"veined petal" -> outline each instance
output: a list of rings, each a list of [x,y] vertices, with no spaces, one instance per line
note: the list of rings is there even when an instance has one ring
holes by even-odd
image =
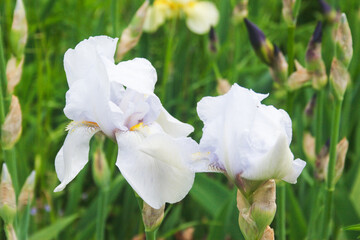
[[[90,125],[77,122],[71,123],[69,131],[67,136],[62,147],[58,153],[55,160],[55,167],[58,177],[61,182],[61,184],[56,187],[54,191],[57,192],[63,190],[69,182],[71,182],[80,171],[85,165],[88,161],[89,147],[89,142],[91,138],[94,134],[101,129],[95,125],[90,124]]]
[[[215,26],[218,22],[219,18],[219,14],[217,9],[215,5],[211,2],[203,1],[199,1],[201,2],[195,2],[191,4],[187,4],[184,10],[186,14],[186,23],[190,30],[194,32],[194,33],[201,34],[207,33],[210,29],[211,26]]]
[[[184,123],[178,120],[168,113],[165,108],[162,107],[162,109],[160,113],[156,122],[160,124],[164,131],[174,137],[183,137],[187,136],[192,132],[194,131],[194,128],[189,124]]]
[[[107,69],[110,81],[114,81],[120,83],[126,87],[134,90],[141,93],[146,94],[153,94],[155,84],[157,80],[157,75],[155,69],[149,61],[143,58],[137,58],[127,61],[123,61],[116,65]]]
[[[164,4],[156,4],[156,5],[149,7],[146,14],[145,21],[143,26],[143,30],[146,32],[154,32],[165,22],[166,18],[166,14],[168,10],[168,7]]]
[[[141,198],[149,205],[156,209],[161,208],[166,202],[171,203],[175,203],[183,199],[190,190],[194,180],[194,172],[189,169],[189,159],[191,159],[191,145],[197,144],[185,138],[175,139],[164,133],[159,133],[147,135],[140,131],[129,131],[127,132],[117,132],[116,137],[119,149],[118,156],[116,164],[124,177]],[[144,127],[144,132],[148,132],[147,128],[151,127]]]

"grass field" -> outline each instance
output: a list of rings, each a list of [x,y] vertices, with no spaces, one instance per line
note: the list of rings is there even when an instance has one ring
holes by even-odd
[[[11,150],[2,147],[0,162],[7,162],[17,194],[32,170],[36,170],[36,181],[33,201],[14,219],[19,239],[96,239],[96,227],[100,221],[97,214],[101,191],[94,181],[91,161],[97,148],[101,142],[111,173],[111,182],[106,207],[105,239],[131,239],[144,232],[141,215],[134,192],[116,167],[117,145],[113,140],[94,138],[91,142],[89,163],[67,187],[64,191],[53,193],[54,188],[59,184],[54,165],[55,156],[62,145],[66,135],[65,128],[71,121],[64,116],[65,94],[68,89],[63,63],[64,52],[91,36],[104,35],[119,37],[143,2],[139,0],[85,0],[81,1],[65,0],[24,0],[28,29],[28,37],[21,81],[16,87],[14,93],[19,99],[22,113],[22,135]],[[278,203],[278,211],[271,225],[277,239],[284,239],[280,232],[280,207],[285,206],[286,239],[321,239],[321,232],[325,210],[327,181],[316,179],[316,160],[309,158],[303,145],[305,131],[318,136],[317,151],[330,140],[333,127],[332,121],[336,100],[329,82],[322,91],[324,103],[321,124],[317,124],[316,106],[312,115],[306,114],[305,109],[315,93],[319,96],[319,92],[308,86],[290,92],[280,86],[276,86],[267,66],[259,59],[252,48],[244,21],[233,22],[233,10],[238,0],[213,0],[220,13],[220,18],[215,30],[217,36],[216,53],[209,51],[209,34],[197,35],[188,29],[183,19],[167,21],[154,33],[143,33],[137,45],[125,55],[124,60],[140,57],[147,58],[156,69],[158,78],[155,90],[165,108],[178,119],[191,125],[196,129],[190,136],[198,142],[202,135],[203,124],[196,113],[196,104],[202,97],[220,95],[217,91],[217,79],[226,79],[231,85],[235,83],[260,93],[271,93],[263,103],[287,110],[292,120],[293,134],[291,149],[295,157],[305,160],[307,164],[296,184],[278,183],[286,197],[276,197],[287,201]],[[352,33],[354,55],[348,69],[351,78],[342,103],[338,141],[346,137],[349,143],[344,170],[334,192],[333,211],[330,217],[330,239],[356,239],[360,234],[360,95],[360,0],[328,0],[329,4],[345,13]],[[197,173],[193,187],[187,196],[180,202],[166,207],[164,220],[157,233],[158,238],[171,239],[190,239],[184,235],[189,234],[195,239],[244,239],[238,224],[239,211],[236,206],[236,187],[221,173]],[[318,21],[325,19],[318,1],[302,0],[293,39],[282,15],[282,0],[248,0],[248,19],[257,25],[271,42],[277,45],[289,61],[289,50],[293,49],[295,58],[304,66],[307,45]],[[5,62],[11,57],[10,34],[15,0],[1,0],[0,5],[0,20]],[[334,54],[330,23],[326,23],[323,30],[322,55],[328,74]],[[4,222],[0,222],[0,239],[6,239]],[[8,107],[10,94],[3,103]],[[350,231],[345,227],[358,224]]]

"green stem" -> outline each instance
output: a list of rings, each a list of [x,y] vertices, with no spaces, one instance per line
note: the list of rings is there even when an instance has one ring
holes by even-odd
[[[318,154],[319,154],[322,147],[322,140],[323,120],[323,113],[324,103],[325,91],[326,90],[322,89],[317,92],[316,115],[315,137],[315,149],[316,149],[315,153]]]
[[[335,189],[335,183],[334,179],[335,177],[336,155],[336,148],[339,136],[340,121],[342,104],[342,100],[336,99],[335,102],[335,107],[332,118],[331,134],[330,143],[330,148],[327,178],[326,197],[325,205],[325,209],[323,225],[323,239],[327,239],[329,231],[332,213],[333,198],[333,194]]]
[[[167,83],[169,79],[170,75],[170,68],[172,56],[173,48],[174,37],[176,28],[176,19],[175,17],[172,21],[169,32],[167,42],[165,57],[164,62],[163,72],[162,79],[161,94],[161,98],[162,102],[164,102],[166,97],[167,89]]]
[[[111,9],[112,25],[112,31],[113,37],[118,37],[117,34],[117,22],[118,16],[117,18],[118,13],[117,8],[117,0],[112,0],[111,3]]]
[[[6,72],[6,68],[4,52],[3,47],[2,33],[1,24],[0,25],[0,126],[2,126],[3,121],[4,123],[5,115],[5,100],[7,87]]]
[[[100,195],[98,201],[97,217],[96,224],[96,239],[98,240],[102,240],[104,239],[105,231],[105,227],[107,211],[108,194],[109,192],[108,187],[101,189]]]
[[[289,75],[293,72],[294,68],[294,50],[295,32],[295,25],[291,25],[293,26],[288,26],[288,36],[287,43],[288,61],[288,75]]]
[[[156,240],[156,237],[157,229],[153,231],[147,231],[145,232],[146,236],[146,240]]]
[[[278,213],[277,224],[276,224],[278,229],[277,233],[278,235],[277,239],[281,240],[285,240],[286,238],[286,192],[285,183],[281,182],[278,185],[277,192],[278,190],[278,200],[277,198]]]
[[[17,161],[15,148],[14,147],[12,148],[7,150],[3,150],[3,155],[5,159],[5,162],[8,168],[9,172],[11,176],[12,182],[16,195],[17,197],[18,195],[20,190],[19,187],[17,169]]]

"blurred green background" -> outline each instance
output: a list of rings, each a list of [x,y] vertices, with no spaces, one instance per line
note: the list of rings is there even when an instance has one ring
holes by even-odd
[[[37,171],[35,197],[31,210],[29,233],[30,239],[94,239],[96,215],[96,203],[99,190],[93,181],[90,163],[63,192],[52,193],[58,183],[54,166],[55,155],[60,148],[66,135],[65,126],[70,122],[63,113],[65,102],[65,93],[68,89],[65,73],[63,69],[63,58],[65,51],[90,36],[101,35],[119,37],[143,1],[137,0],[60,0],[24,0],[29,28],[29,35],[22,79],[15,91],[20,100],[23,116],[23,133],[15,148],[19,182],[22,184],[33,168]],[[139,43],[125,58],[144,57],[151,61],[158,72],[157,95],[166,95],[163,104],[175,117],[194,126],[193,138],[198,141],[201,136],[202,124],[196,113],[196,104],[203,96],[216,95],[216,80],[211,61],[216,61],[223,78],[256,91],[271,94],[265,102],[279,108],[286,108],[284,98],[273,89],[273,81],[266,66],[257,58],[250,44],[244,23],[235,24],[232,20],[232,12],[237,0],[216,0],[221,19],[215,29],[218,37],[218,54],[210,55],[208,35],[196,35],[188,30],[183,19],[177,22],[174,40],[169,80],[166,86],[162,85],[163,66],[171,22],[167,22],[154,34],[143,34]],[[360,223],[360,123],[360,37],[360,0],[338,0],[331,3],[346,13],[353,34],[354,54],[349,70],[352,80],[345,97],[341,122],[340,137],[346,136],[350,143],[344,173],[337,185],[335,196],[335,211],[333,239],[354,239],[359,235],[353,231],[344,231],[343,227]],[[237,221],[236,190],[222,174],[197,174],[193,188],[183,202],[171,206],[157,236],[169,239],[183,239],[180,231],[194,226],[193,239],[242,239]],[[115,168],[117,145],[107,139],[104,146],[109,164],[113,170],[110,200],[108,207],[109,213],[106,226],[106,239],[131,239],[143,231],[141,217],[133,191]],[[316,230],[317,218],[310,220],[312,210],[321,213],[322,209],[313,209],[314,196],[321,187],[314,178],[314,163],[309,163],[295,185],[287,185],[287,239],[313,239],[311,234]],[[249,0],[249,19],[260,27],[271,41],[277,44],[286,57],[287,27],[281,15],[282,0]],[[314,119],[305,115],[304,110],[315,90],[305,87],[294,94],[294,107],[290,114],[293,121],[293,136],[292,149],[295,157],[306,160],[302,145],[304,130],[313,131]],[[318,1],[302,0],[295,36],[295,58],[303,64],[307,45],[317,21],[323,19]],[[4,39],[6,60],[10,57],[9,36],[15,0],[0,0],[0,19]],[[324,32],[322,53],[328,70],[333,54],[330,39],[330,31],[327,27]],[[323,137],[326,141],[330,135],[330,115],[332,108],[332,97],[329,93],[326,100]],[[35,235],[40,230],[51,225],[55,226],[46,238]],[[90,159],[95,149],[95,139],[92,143]],[[0,239],[6,239],[2,229]],[[276,230],[276,219],[271,226]]]

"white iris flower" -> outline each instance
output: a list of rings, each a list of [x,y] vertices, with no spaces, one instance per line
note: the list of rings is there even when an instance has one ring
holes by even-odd
[[[178,17],[185,17],[187,27],[193,32],[197,34],[204,34],[209,31],[211,26],[215,26],[218,22],[219,18],[219,13],[214,3],[206,1],[186,0],[155,0],[152,6],[149,7],[147,12],[143,29],[148,32],[153,32],[157,30],[167,19]]]
[[[203,135],[200,143],[200,147],[204,152],[208,152],[209,156],[208,166],[212,169],[219,169],[225,172],[231,179],[235,180],[239,177],[249,180],[253,180],[258,181],[272,179],[281,179],[290,183],[296,183],[298,177],[307,163],[299,159],[295,160],[289,146],[292,138],[292,125],[291,120],[287,113],[283,110],[261,104],[261,101],[269,95],[259,94],[235,84],[231,88],[229,92],[224,95],[216,97],[205,97],[198,103],[197,108],[200,119],[204,122]]]
[[[171,116],[163,107],[159,99],[153,92],[157,78],[156,71],[148,60],[139,58],[115,64],[113,59],[118,39],[114,39],[104,36],[90,37],[90,38],[81,42],[73,49],[69,49],[65,54],[64,63],[69,89],[66,95],[65,115],[72,120],[68,127],[68,134],[62,147],[56,156],[55,163],[56,172],[61,183],[54,191],[61,191],[75,177],[88,161],[89,149],[89,141],[95,133],[100,131],[117,142],[118,146],[118,155],[116,164],[127,181],[142,199],[152,207],[158,209],[167,202],[174,203],[184,198],[192,186],[194,179],[194,172],[190,169],[188,164],[194,151],[198,147],[196,142],[186,136],[194,130],[192,126],[181,122]]]

